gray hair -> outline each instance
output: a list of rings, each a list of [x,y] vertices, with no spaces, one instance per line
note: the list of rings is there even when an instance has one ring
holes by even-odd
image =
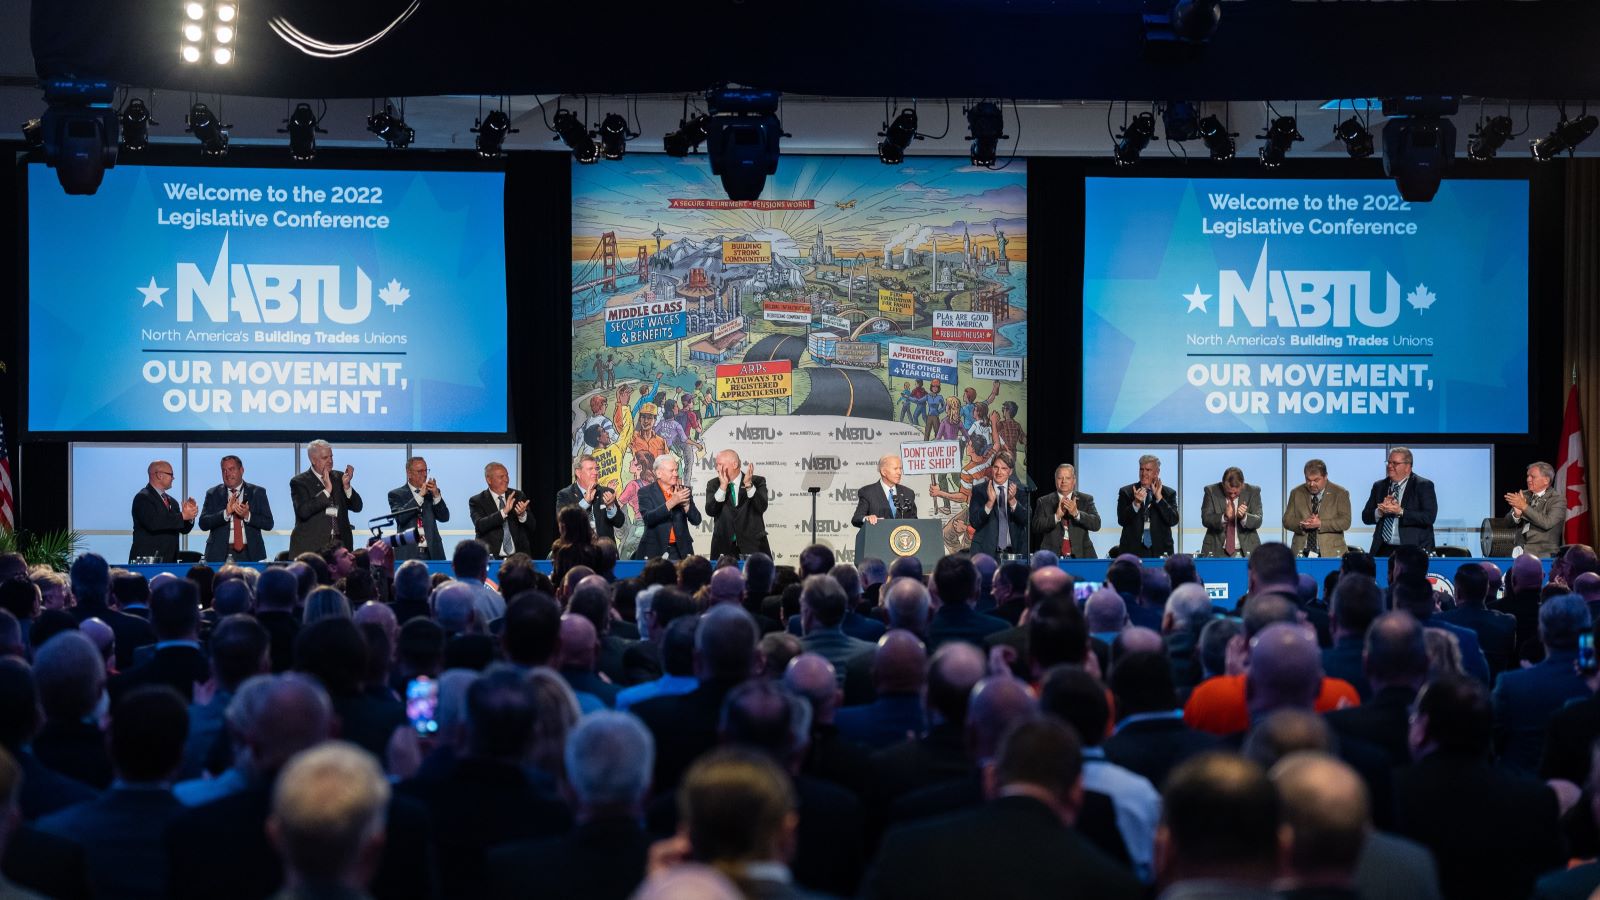
[[[1386,457],[1398,454],[1403,455],[1406,465],[1414,465],[1414,457],[1411,449],[1403,446],[1397,446],[1390,449]]]
[[[1564,594],[1549,598],[1539,609],[1539,631],[1544,644],[1551,649],[1571,649],[1576,647],[1580,633],[1589,629],[1592,623],[1587,604],[1580,595]]]
[[[1213,615],[1212,604],[1208,593],[1202,584],[1188,582],[1173,589],[1167,601],[1167,610],[1171,613],[1176,627],[1185,631],[1202,629]]]
[[[331,443],[322,439],[317,439],[308,443],[306,447],[306,451],[308,458],[315,455],[331,454],[333,449]]]
[[[1318,458],[1314,458],[1306,461],[1303,467],[1303,474],[1316,474],[1327,477],[1327,468],[1324,461]]]
[[[919,634],[928,626],[931,600],[929,591],[919,580],[908,578],[899,578],[890,583],[882,598],[882,603],[888,610],[891,628],[903,628]]]
[[[34,677],[41,705],[49,718],[78,718],[86,715],[94,709],[105,683],[105,665],[101,652],[88,637],[76,631],[65,631],[51,638],[36,651],[33,666]]]
[[[565,764],[567,781],[583,806],[592,807],[633,805],[639,802],[650,785],[655,753],[652,735],[633,715],[624,712],[598,711],[582,719],[568,735],[565,748]]]
[[[484,476],[487,478],[492,471],[496,469],[506,470],[509,476],[509,469],[503,464],[497,461],[491,461],[484,466]]]
[[[669,464],[676,468],[679,464],[677,458],[668,453],[665,453],[655,458],[652,468],[655,473],[659,476],[664,466]]]
[[[248,678],[238,686],[224,711],[224,720],[233,733],[246,736],[253,734],[258,718],[269,708],[274,686],[278,683],[279,675],[259,674]]]
[[[334,880],[356,863],[364,845],[382,835],[391,789],[373,756],[353,744],[334,740],[298,754],[285,766],[274,787],[271,813],[288,866],[311,880]]]
[[[463,631],[470,623],[475,606],[476,595],[471,587],[460,581],[450,581],[442,584],[432,592],[431,603],[436,621],[447,633]]]
[[[393,589],[396,599],[425,599],[431,590],[431,575],[426,564],[420,560],[413,559],[405,562],[398,567],[394,576]]]
[[[344,594],[333,587],[318,587],[307,597],[303,613],[302,625],[307,625],[324,618],[334,618],[353,619],[353,614],[350,605]]]
[[[1058,474],[1063,470],[1067,470],[1073,473],[1074,477],[1076,477],[1076,470],[1074,465],[1069,463],[1063,463],[1058,465],[1054,471]]]
[[[1554,480],[1555,474],[1553,467],[1549,462],[1538,461],[1529,465],[1527,469],[1538,469],[1544,478],[1550,480]]]
[[[1153,463],[1158,470],[1161,466],[1161,461],[1159,457],[1149,454],[1140,455],[1138,462],[1141,467],[1148,463]]]
[[[438,700],[435,712],[435,718],[441,735],[453,736],[456,727],[465,724],[467,715],[466,704],[467,690],[480,673],[475,670],[463,668],[451,668],[441,673],[438,679]]]

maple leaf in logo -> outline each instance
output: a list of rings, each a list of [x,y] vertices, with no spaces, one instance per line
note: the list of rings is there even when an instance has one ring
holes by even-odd
[[[391,279],[386,286],[378,290],[379,298],[393,310],[405,303],[409,298],[410,294],[409,290],[401,286],[397,279]]]
[[[1419,284],[1416,289],[1409,293],[1405,298],[1407,302],[1420,312],[1429,309],[1437,300],[1436,295],[1429,290],[1425,284]]]

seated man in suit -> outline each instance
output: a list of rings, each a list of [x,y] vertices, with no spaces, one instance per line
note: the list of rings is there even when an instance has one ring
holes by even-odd
[[[534,523],[528,512],[529,501],[518,491],[508,487],[509,477],[507,468],[499,462],[489,462],[484,469],[487,489],[469,498],[469,515],[473,522],[476,538],[488,545],[496,558],[503,558],[519,552],[528,553],[532,550],[531,535]]]
[[[1246,484],[1241,470],[1237,467],[1229,467],[1225,471],[1220,482],[1205,487],[1202,503],[1201,520],[1206,530],[1200,555],[1211,557],[1231,557],[1247,556],[1261,543],[1257,532],[1263,520],[1259,486]]]
[[[866,524],[875,524],[881,519],[915,518],[916,514],[916,493],[901,484],[902,463],[898,455],[888,454],[880,458],[878,465],[880,480],[873,484],[865,486],[858,491],[858,504],[851,521],[858,528]]]
[[[1349,491],[1328,480],[1326,464],[1321,459],[1309,459],[1303,467],[1305,482],[1291,490],[1283,516],[1283,528],[1294,535],[1291,546],[1295,556],[1339,558],[1347,551],[1344,534],[1351,524],[1351,508]]]
[[[605,538],[616,539],[615,529],[622,527],[626,523],[621,504],[617,502],[616,492],[609,487],[599,484],[599,465],[592,455],[585,454],[579,457],[573,468],[575,482],[559,491],[556,497],[556,510],[569,506],[577,506],[587,513],[595,539]]]
[[[306,447],[310,468],[290,480],[291,498],[296,520],[291,536],[289,551],[294,557],[306,552],[319,552],[335,540],[348,548],[353,546],[349,513],[362,511],[364,503],[352,485],[354,467],[347,465],[340,476],[333,473],[334,455],[332,445],[324,440],[314,440]]]
[[[1567,511],[1565,497],[1553,488],[1554,469],[1548,462],[1537,462],[1528,466],[1526,473],[1526,490],[1505,493],[1504,498],[1510,508],[1506,518],[1517,530],[1516,546],[1542,559],[1554,558],[1562,541]]]
[[[1119,542],[1119,552],[1136,554],[1146,557],[1167,556],[1174,552],[1173,528],[1180,522],[1175,490],[1162,484],[1160,474],[1161,462],[1158,457],[1146,454],[1139,458],[1139,481],[1119,489],[1117,504],[1118,523],[1123,527]]]
[[[1095,506],[1093,496],[1076,491],[1076,469],[1072,464],[1062,463],[1055,470],[1055,491],[1043,495],[1036,501],[1032,521],[1032,530],[1039,548],[1056,552],[1063,558],[1095,558],[1095,552],[1090,534],[1101,529],[1101,518]]]
[[[764,520],[769,501],[765,478],[754,474],[754,464],[750,463],[741,468],[739,455],[729,448],[719,452],[714,459],[719,476],[712,479],[706,485],[706,512],[714,521],[710,558],[719,559],[725,555],[741,557],[758,552],[770,555],[771,551]]]
[[[133,539],[129,554],[129,560],[152,557],[158,562],[169,563],[176,562],[180,535],[189,533],[193,528],[199,512],[198,506],[192,498],[187,498],[180,504],[166,493],[173,486],[174,474],[171,464],[163,460],[151,461],[147,469],[149,483],[135,495],[132,504]]]
[[[274,522],[265,487],[244,482],[242,460],[237,455],[227,455],[221,461],[222,483],[207,490],[199,520],[199,527],[209,533],[205,551],[205,561],[218,562],[231,558],[236,561],[262,561],[266,557],[262,532],[273,530]]]
[[[449,521],[449,511],[435,479],[430,477],[427,462],[423,457],[415,456],[407,461],[407,483],[388,492],[387,498],[391,512],[395,514],[395,528],[397,533],[404,533],[417,528],[420,519],[421,534],[417,543],[398,546],[394,549],[394,559],[398,561],[413,559],[442,560],[446,558],[437,523]]]
[[[656,481],[641,488],[638,493],[639,511],[645,530],[633,555],[633,559],[649,559],[663,556],[677,561],[694,554],[691,526],[698,526],[703,518],[694,503],[692,489],[679,482],[679,463],[676,457],[665,454],[656,458],[654,465]]]
[[[1433,482],[1413,473],[1414,453],[1407,447],[1394,447],[1388,454],[1386,466],[1387,475],[1373,484],[1362,514],[1363,523],[1376,526],[1370,553],[1374,556],[1388,556],[1397,545],[1413,545],[1430,554],[1434,548],[1434,523],[1439,509]]]
[[[969,523],[974,530],[972,552],[995,556],[1003,554],[1023,554],[1027,552],[1027,536],[1029,524],[1029,507],[1024,486],[1012,480],[1013,464],[1009,453],[1001,450],[992,458],[988,480],[973,485],[969,509]]]

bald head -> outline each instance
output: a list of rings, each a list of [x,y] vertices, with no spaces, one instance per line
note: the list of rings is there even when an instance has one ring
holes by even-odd
[[[1353,769],[1336,758],[1322,753],[1298,752],[1286,757],[1271,768],[1269,775],[1279,790],[1284,820],[1291,832],[1290,867],[1294,878],[1349,882],[1353,877],[1368,831],[1368,802],[1364,783]]]
[[[958,641],[946,644],[935,653],[929,663],[928,686],[928,706],[943,716],[945,721],[954,725],[964,725],[968,702],[972,689],[985,676],[985,660],[980,651],[970,644]]]
[[[1252,718],[1282,708],[1311,710],[1319,693],[1323,674],[1320,650],[1315,640],[1304,627],[1280,623],[1269,626],[1256,636],[1246,679],[1247,697]]]
[[[1115,590],[1109,587],[1102,587],[1094,592],[1089,598],[1085,606],[1085,616],[1089,629],[1093,633],[1100,633],[1120,631],[1127,623],[1128,618],[1125,601]]]
[[[387,636],[391,647],[395,646],[396,637],[398,632],[398,624],[396,616],[388,605],[379,601],[368,601],[360,606],[353,615],[353,620],[356,625],[360,626],[370,623],[378,625]]]
[[[1544,571],[1541,561],[1535,556],[1525,553],[1517,558],[1512,564],[1511,581],[1512,589],[1520,591],[1529,590],[1536,590],[1542,586]]]
[[[879,641],[872,661],[872,672],[875,689],[879,695],[892,694],[919,694],[924,687],[927,668],[926,650],[921,640],[914,634],[901,628],[888,631]]]
[[[1009,676],[983,678],[974,688],[971,694],[966,722],[969,750],[977,760],[989,759],[997,755],[1002,738],[1017,723],[1037,719],[1040,707],[1025,683]]]
[[[1579,575],[1573,582],[1573,590],[1587,602],[1592,603],[1600,600],[1600,574],[1593,572],[1586,572]]]
[[[568,614],[562,617],[560,628],[560,643],[561,665],[562,669],[576,669],[587,672],[593,671],[595,667],[598,647],[598,636],[592,623],[582,615]]]
[[[735,566],[726,566],[717,570],[712,574],[708,589],[711,604],[724,603],[741,603],[745,593],[745,582],[742,572]]]
[[[1140,652],[1162,652],[1165,648],[1162,636],[1157,632],[1149,628],[1134,626],[1123,629],[1119,634],[1114,645],[1115,656],[1120,656]]]
[[[890,582],[882,597],[882,601],[889,614],[891,628],[904,629],[919,635],[926,634],[929,623],[931,598],[927,589],[919,580],[908,578],[899,578]]]
[[[114,649],[114,632],[109,625],[97,617],[91,617],[82,621],[79,625],[79,631],[89,638],[100,652],[103,658],[109,658]]]
[[[1027,589],[1027,600],[1029,608],[1034,606],[1044,598],[1063,594],[1072,587],[1072,577],[1056,565],[1037,569],[1030,574]]]
[[[245,738],[251,749],[254,767],[259,774],[274,773],[296,754],[328,739],[331,735],[333,714],[330,700],[321,686],[310,677],[297,674],[258,677],[272,678],[272,683],[259,694],[260,714],[250,717],[251,726]]]
[[[815,653],[804,653],[790,661],[784,676],[786,686],[794,693],[807,699],[811,705],[814,723],[829,724],[840,698],[840,694],[834,666],[824,657]]]
[[[1282,709],[1268,715],[1253,727],[1242,748],[1243,755],[1265,767],[1269,767],[1293,753],[1306,751],[1331,752],[1333,745],[1332,733],[1323,717],[1312,712],[1298,709]]]

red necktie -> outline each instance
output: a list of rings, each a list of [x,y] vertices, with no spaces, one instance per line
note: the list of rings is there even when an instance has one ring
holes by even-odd
[[[233,516],[232,541],[231,547],[236,552],[244,550],[245,546],[243,523],[243,518],[237,515]]]
[[[169,497],[162,492],[161,496],[164,506],[166,509],[170,510],[171,504]]]

